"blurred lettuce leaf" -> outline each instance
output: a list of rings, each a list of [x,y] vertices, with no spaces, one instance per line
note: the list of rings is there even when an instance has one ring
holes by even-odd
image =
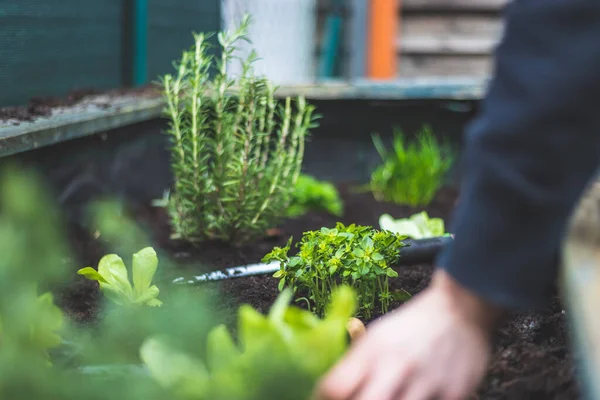
[[[395,219],[390,214],[384,214],[379,217],[379,224],[381,229],[405,236],[416,240],[421,239],[437,237],[448,235],[445,231],[445,227],[443,219],[439,218],[430,218],[426,211],[422,211],[407,218]]]

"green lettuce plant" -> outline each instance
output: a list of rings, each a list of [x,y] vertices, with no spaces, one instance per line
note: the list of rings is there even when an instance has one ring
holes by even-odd
[[[326,317],[320,319],[310,312],[289,305],[293,295],[291,289],[283,290],[266,317],[247,304],[240,307],[238,317],[238,339],[237,343],[224,325],[217,326],[208,335],[204,359],[179,349],[165,337],[152,337],[145,341],[140,352],[143,361],[156,381],[179,399],[260,400],[269,398],[307,400],[315,383],[346,351],[348,344],[346,325],[356,308],[355,292],[349,287],[341,285],[333,292]]]
[[[146,247],[133,255],[132,266],[132,272],[133,284],[130,282],[127,269],[122,259],[117,254],[109,254],[103,257],[99,262],[97,271],[91,267],[82,268],[78,272],[78,274],[95,281],[99,282],[100,289],[109,300],[119,305],[145,305],[153,307],[161,306],[162,302],[157,298],[159,294],[159,290],[157,286],[152,284],[152,280],[156,272],[158,264],[158,259],[156,253],[152,247]]]
[[[28,323],[27,335],[24,337],[15,338],[10,335],[11,329],[5,330],[2,326],[6,324],[5,319],[0,314],[0,346],[9,346],[14,345],[11,340],[16,340],[27,343],[28,348],[37,352],[50,363],[50,358],[48,351],[59,346],[62,342],[62,338],[59,333],[64,323],[64,317],[62,311],[54,304],[53,295],[49,291],[38,296],[34,285],[29,285],[21,291],[23,298],[19,300],[22,301],[24,306],[24,312],[21,317]]]
[[[174,190],[166,201],[175,238],[193,242],[212,239],[228,241],[238,244],[257,238],[286,215],[304,156],[304,141],[309,129],[315,126],[314,109],[302,96],[293,101],[289,97],[279,104],[274,95],[276,89],[269,80],[254,75],[253,64],[257,57],[254,52],[242,62],[242,75],[233,79],[227,71],[227,65],[238,58],[236,45],[240,41],[247,41],[246,32],[250,21],[247,16],[236,31],[218,33],[221,56],[215,59],[210,53],[209,36],[204,34],[194,34],[195,41],[191,50],[185,51],[176,66],[177,73],[164,75],[160,80],[167,105],[165,112],[170,126],[166,133],[171,139],[171,166],[174,176]]]
[[[325,211],[335,216],[339,217],[343,215],[343,203],[336,188],[332,183],[324,181],[320,181],[309,175],[299,174],[292,196],[291,204],[288,208],[287,213],[288,217],[298,217],[303,215],[312,210],[319,211]]]
[[[379,135],[373,135],[373,141],[383,163],[372,172],[369,186],[376,199],[380,201],[388,201],[414,207],[427,206],[433,199],[443,183],[447,173],[453,162],[453,157],[448,146],[440,144],[433,134],[430,128],[426,126],[417,134],[416,141],[408,143],[402,132],[395,130],[392,153],[387,151]]]
[[[384,214],[380,216],[379,221],[380,228],[383,230],[388,231],[414,239],[422,239],[449,235],[445,230],[444,220],[440,218],[430,218],[426,211],[422,211],[407,218],[395,219],[390,214]]]
[[[279,279],[279,290],[287,286],[293,289],[294,293],[306,293],[305,299],[316,314],[322,315],[333,291],[340,284],[346,284],[356,288],[360,311],[368,320],[378,303],[381,313],[386,313],[393,298],[389,285],[389,278],[398,277],[397,273],[392,267],[399,259],[399,249],[405,245],[402,241],[407,237],[386,231],[378,231],[368,226],[348,225],[337,223],[334,229],[325,228],[315,231],[305,232],[299,244],[299,252],[293,256],[288,255],[292,241],[291,237],[285,247],[276,247],[263,258],[263,262],[280,261],[280,269],[273,276]]]

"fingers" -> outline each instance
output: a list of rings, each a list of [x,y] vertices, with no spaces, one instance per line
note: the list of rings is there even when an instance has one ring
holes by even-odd
[[[412,374],[413,371],[408,364],[401,364],[396,361],[378,365],[364,385],[352,400],[396,400],[400,391],[406,384]]]
[[[402,395],[397,397],[396,399],[401,400],[429,400],[438,399],[438,395],[437,386],[432,382],[421,378],[417,379],[414,379],[409,386],[408,385]]]
[[[368,346],[366,346],[364,341],[359,341],[348,353],[326,376],[317,387],[317,391],[315,396],[315,400],[350,400],[354,394],[362,384],[367,377],[368,370],[370,367]]]

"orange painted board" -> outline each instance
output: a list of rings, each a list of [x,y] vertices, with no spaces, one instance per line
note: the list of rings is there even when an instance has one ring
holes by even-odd
[[[397,53],[396,45],[399,26],[399,20],[400,0],[370,0],[369,7],[369,27],[367,76],[372,79],[393,79],[396,75],[398,70]]]

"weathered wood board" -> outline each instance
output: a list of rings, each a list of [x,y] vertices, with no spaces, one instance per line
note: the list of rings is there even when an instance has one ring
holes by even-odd
[[[458,55],[413,54],[400,55],[398,75],[403,78],[430,77],[438,77],[469,76],[475,78],[479,78],[488,76],[492,70],[493,59],[486,55],[476,55],[469,57]]]
[[[428,10],[437,10],[472,11],[476,11],[480,12],[485,11],[498,11],[505,7],[509,2],[509,0],[402,0],[402,4],[403,10],[415,11]]]

